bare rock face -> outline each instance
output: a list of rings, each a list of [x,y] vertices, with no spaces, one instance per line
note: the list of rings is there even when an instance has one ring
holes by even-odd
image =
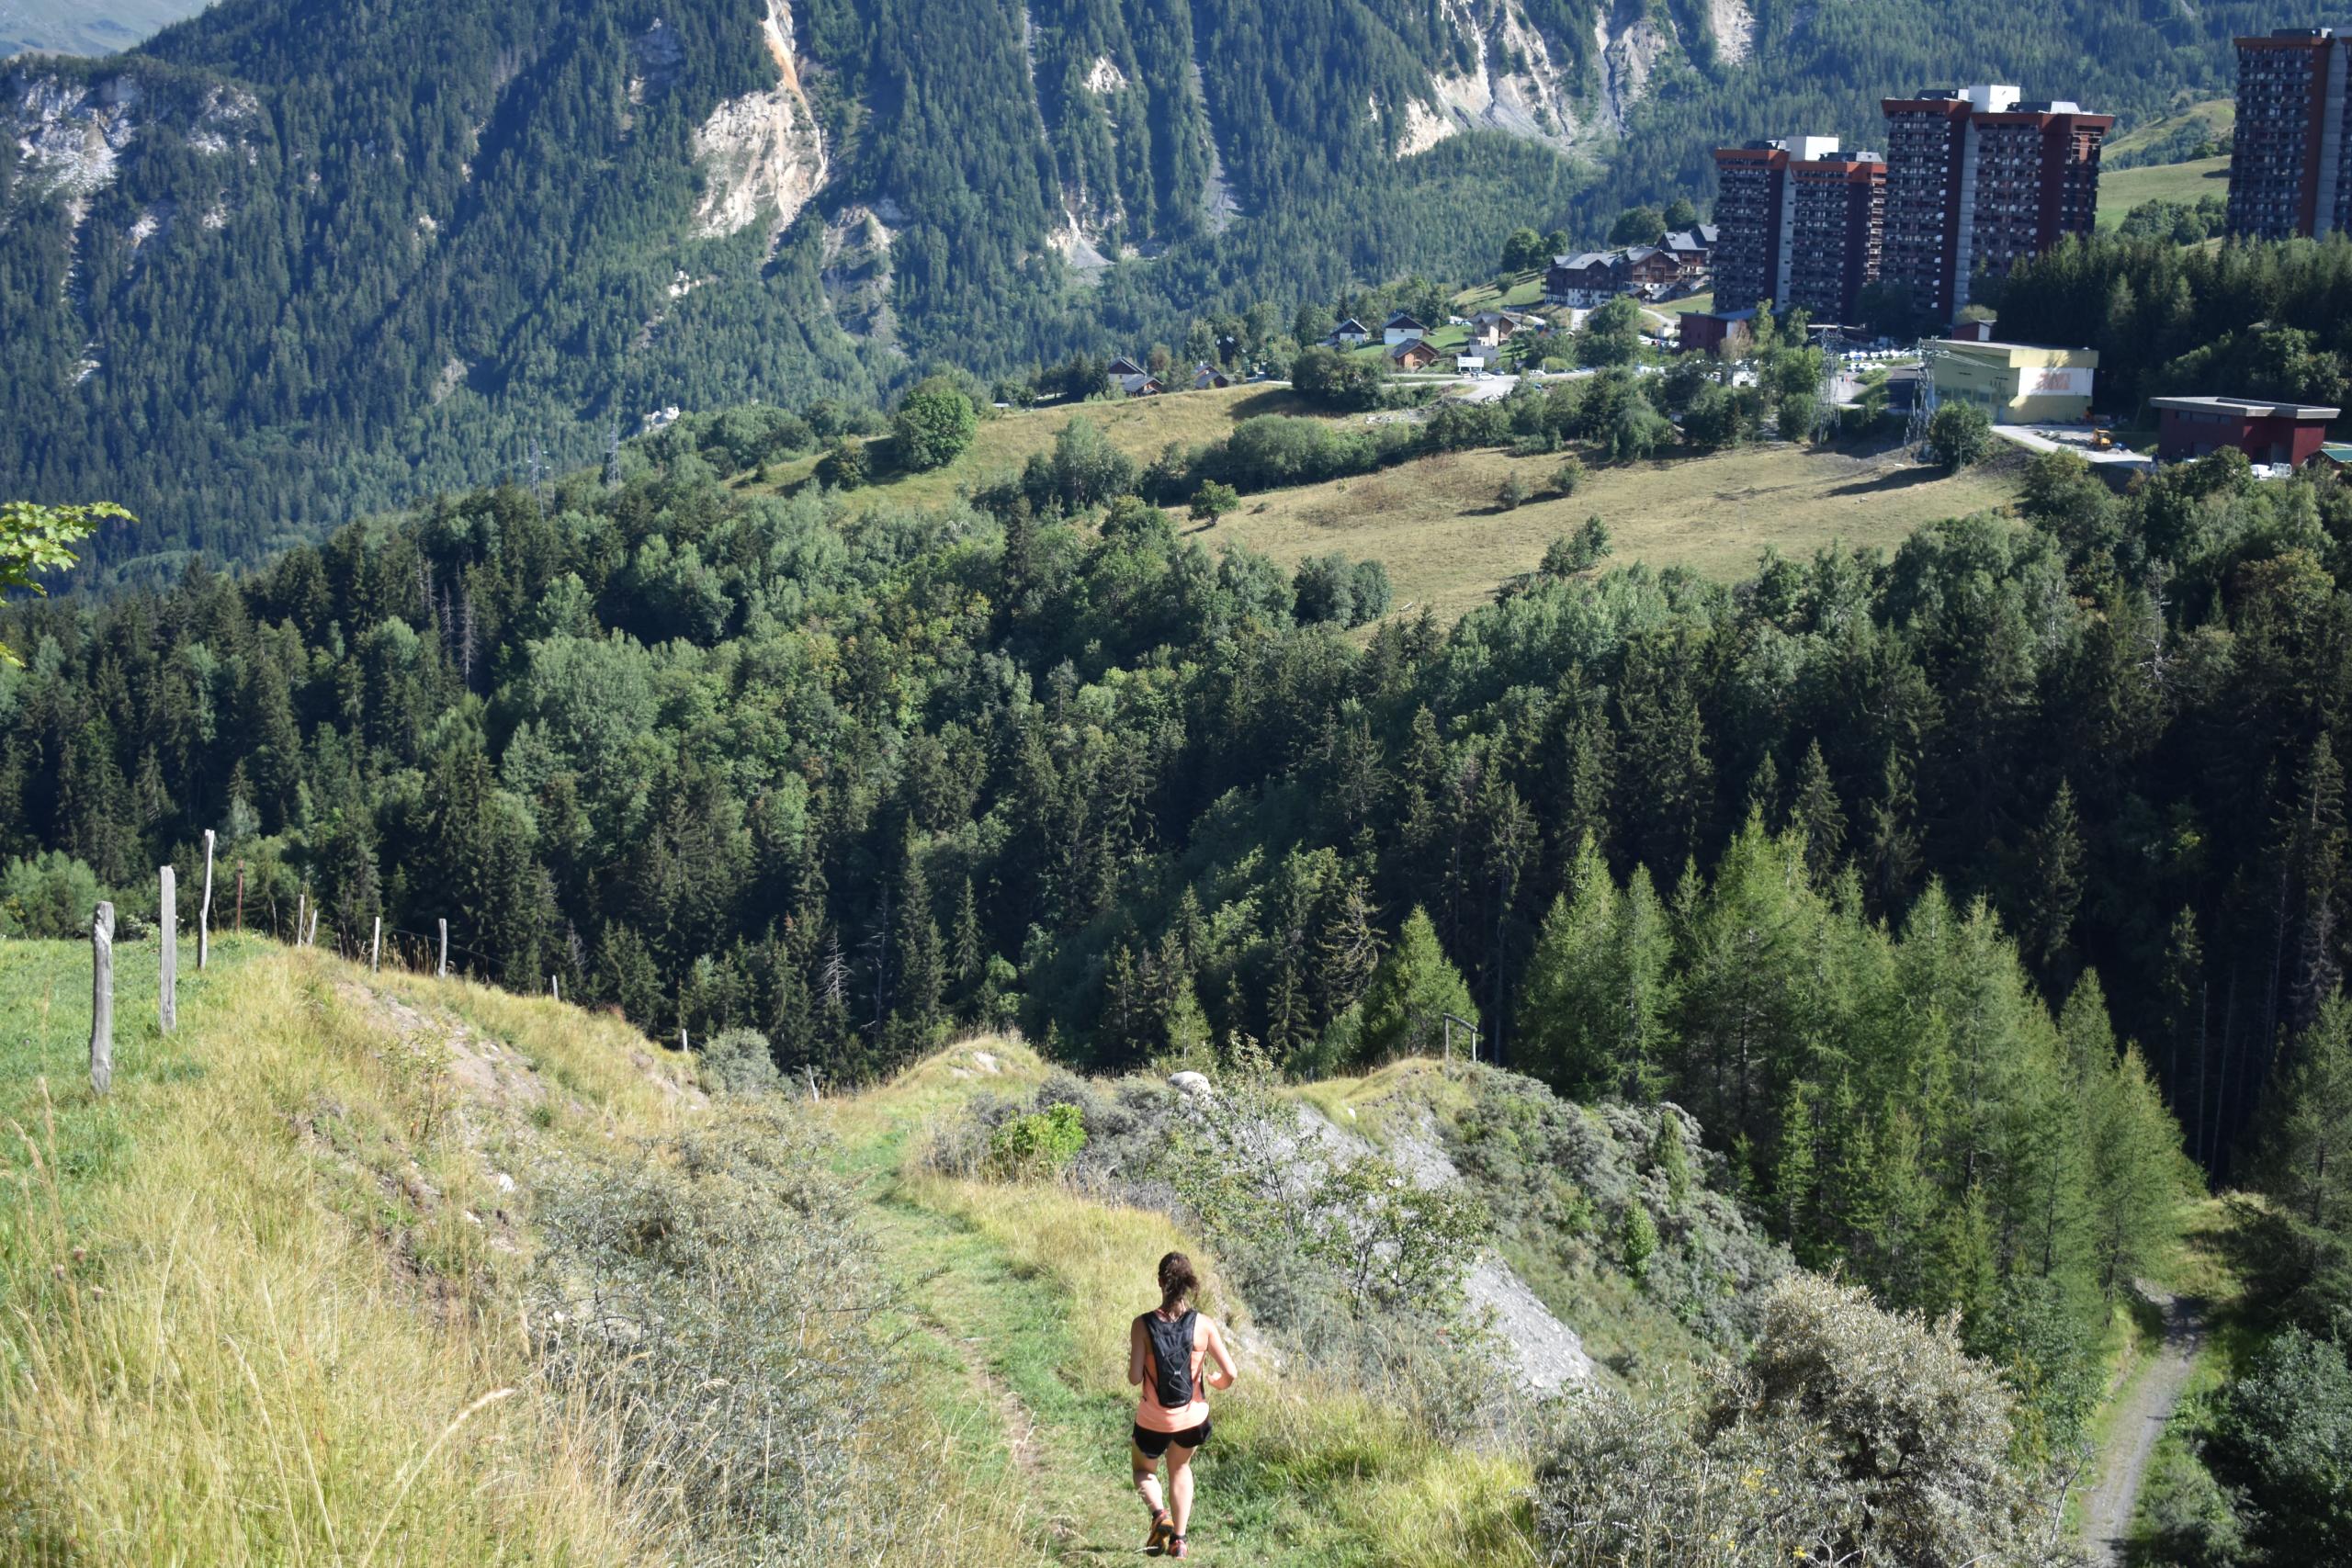
[[[124,74],[85,86],[51,76],[6,78],[6,107],[23,172],[36,188],[77,199],[88,197],[114,181],[119,158],[141,128],[137,111],[145,96],[136,79]]]
[[[787,0],[770,0],[762,27],[763,40],[780,73],[776,88],[723,102],[695,135],[695,155],[708,175],[708,186],[695,215],[695,231],[706,237],[730,236],[765,220],[771,243],[781,237],[824,184],[831,171],[824,139],[800,82],[798,62],[793,49],[793,20]]]

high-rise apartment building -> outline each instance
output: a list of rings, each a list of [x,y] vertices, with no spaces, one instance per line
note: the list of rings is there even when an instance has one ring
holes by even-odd
[[[1714,152],[1719,181],[1714,218],[1718,232],[1711,261],[1717,310],[1746,310],[1766,299],[1791,304],[1800,229],[1799,186],[1793,173],[1838,156],[1838,140],[1823,136],[1752,142]]]
[[[1791,162],[1788,177],[1792,194],[1788,270],[1777,299],[1806,310],[1815,322],[1854,322],[1860,291],[1879,277],[1887,165],[1875,152],[1860,152]]]
[[[2072,102],[2021,103],[2015,86],[1976,85],[1883,101],[1888,145],[1881,278],[1906,287],[1916,308],[1930,320],[1948,321],[1967,302],[1970,282],[1980,270],[2004,274],[2016,261],[2045,250],[2068,233],[2089,233],[2095,219],[2100,148],[2113,117],[2087,114]]]
[[[2347,105],[2347,78],[2352,78],[2352,38],[2338,37],[2328,28],[2278,29],[2267,37],[2237,39],[2239,78],[2228,201],[2228,227],[2233,235],[2268,240],[2352,230],[2352,107]]]

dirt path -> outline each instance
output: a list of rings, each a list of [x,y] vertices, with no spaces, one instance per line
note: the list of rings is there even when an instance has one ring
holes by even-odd
[[[2204,1303],[2148,1289],[2147,1295],[2165,1313],[2164,1340],[2150,1362],[2130,1384],[2114,1416],[2098,1482],[2084,1504],[2084,1538],[2096,1561],[2121,1564],[2125,1540],[2144,1475],[2154,1450],[2187,1384],[2205,1333]]]

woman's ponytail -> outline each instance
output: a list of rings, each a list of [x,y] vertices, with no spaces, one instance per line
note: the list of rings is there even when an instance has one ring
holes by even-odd
[[[1159,1263],[1158,1277],[1162,1294],[1161,1310],[1173,1313],[1198,1292],[1199,1280],[1189,1258],[1180,1252],[1170,1252]]]

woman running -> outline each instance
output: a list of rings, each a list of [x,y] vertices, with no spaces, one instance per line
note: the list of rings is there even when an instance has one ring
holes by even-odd
[[[1153,1516],[1145,1551],[1188,1557],[1186,1533],[1193,1495],[1191,1460],[1212,1433],[1205,1387],[1227,1389],[1236,1382],[1237,1371],[1216,1325],[1191,1306],[1199,1281],[1187,1257],[1172,1251],[1160,1259],[1157,1274],[1162,1300],[1157,1309],[1138,1316],[1132,1325],[1128,1382],[1142,1390],[1134,1424],[1132,1464],[1136,1488]],[[1165,1504],[1158,1470],[1163,1454],[1170,1465]],[[1204,1386],[1204,1360],[1214,1362]]]

